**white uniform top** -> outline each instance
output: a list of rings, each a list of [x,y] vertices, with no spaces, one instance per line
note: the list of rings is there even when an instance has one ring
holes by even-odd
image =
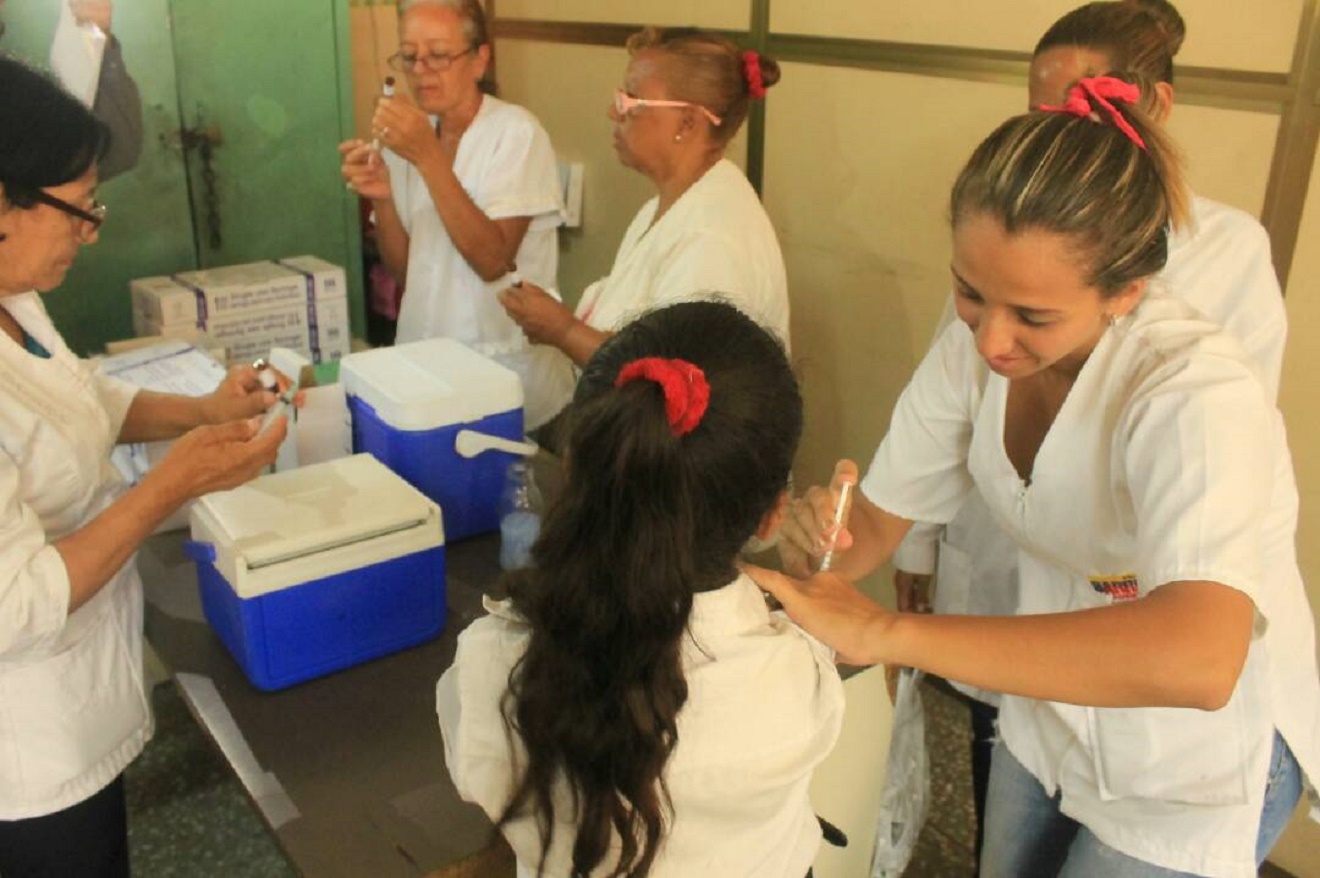
[[[904,392],[861,489],[879,507],[909,519],[939,522],[955,514],[974,484],[999,526],[1019,547],[1021,615],[1078,610],[1143,597],[1165,582],[1206,579],[1239,589],[1254,601],[1257,621],[1246,664],[1228,706],[1213,712],[1174,708],[1100,709],[1004,696],[999,731],[1008,748],[1049,791],[1062,790],[1061,810],[1090,828],[1101,841],[1131,856],[1175,870],[1215,876],[1255,876],[1255,846],[1274,731],[1279,729],[1310,778],[1320,777],[1320,686],[1315,663],[1314,624],[1295,557],[1297,494],[1280,415],[1267,398],[1249,358],[1237,342],[1180,301],[1154,294],[1100,338],[1038,451],[1028,488],[1003,451],[1007,380],[988,371],[965,324],[954,324],[941,336]]]
[[[529,345],[522,331],[498,302],[497,295],[507,281],[485,282],[459,252],[442,223],[424,179],[416,167],[390,151],[383,152],[391,176],[394,204],[409,238],[407,277],[398,319],[396,342],[402,343],[437,337],[453,338],[505,363],[522,376],[527,399],[526,422],[531,429],[552,418],[570,398],[574,379],[569,359],[553,348]],[[556,158],[548,136],[536,118],[523,108],[487,95],[460,141],[453,169],[466,193],[491,220],[530,216],[531,222],[515,257],[518,272],[524,279],[550,290],[557,286],[558,230],[562,214],[561,192]]]
[[[142,749],[154,729],[142,675],[142,590],[132,558],[93,598],[69,615],[70,587],[66,566],[53,542],[85,525],[115,499],[123,484],[108,458],[137,389],[100,374],[69,351],[50,321],[36,292],[2,298],[0,304],[53,356],[38,359],[5,335],[0,340],[0,821],[51,814],[85,800],[111,782]]]
[[[689,695],[677,718],[679,740],[664,770],[674,815],[650,875],[654,878],[802,878],[815,858],[822,834],[807,794],[812,771],[832,750],[841,729],[845,694],[830,652],[778,613],[769,613],[759,589],[744,575],[719,590],[696,595],[681,653]],[[460,635],[456,660],[437,685],[437,706],[449,770],[461,797],[480,805],[493,820],[499,818],[513,791],[512,757],[500,706],[511,670],[526,650],[531,634],[507,603],[487,603],[492,614],[476,621]],[[541,838],[531,817],[510,822],[503,831],[517,856],[520,878],[534,876],[541,857]],[[566,820],[557,827],[545,874],[549,878],[567,878],[575,828]],[[557,819],[572,812],[566,790],[557,800]]]
[[[723,158],[700,178],[656,221],[658,196],[644,204],[625,233],[609,275],[591,284],[582,295],[576,315],[593,328],[609,331],[618,330],[644,312],[668,304],[717,293],[779,337],[787,346],[789,335],[789,307],[785,266],[775,232],[764,208],[739,167]]]
[[[1191,226],[1170,237],[1167,266],[1155,281],[1169,294],[1186,301],[1238,339],[1257,364],[1271,400],[1277,399],[1287,328],[1285,305],[1272,263],[1268,235],[1256,219],[1241,210],[1198,196],[1193,198]],[[938,567],[933,604],[935,612],[986,615],[1013,614],[1018,600],[1016,550],[997,528],[975,491],[947,528],[918,522],[893,557],[895,568],[916,573],[931,573]],[[998,694],[956,684],[964,693],[991,704],[998,704]],[[956,319],[951,298],[940,323],[940,330]]]

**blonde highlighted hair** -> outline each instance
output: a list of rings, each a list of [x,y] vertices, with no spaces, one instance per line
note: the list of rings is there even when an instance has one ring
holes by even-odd
[[[1189,196],[1185,186],[1179,152],[1167,134],[1141,109],[1117,101],[1113,104],[1146,143],[1144,149],[1122,132],[1102,107],[1089,117],[1062,112],[1037,111],[1007,120],[978,146],[956,181],[951,197],[951,222],[956,226],[965,216],[988,215],[998,220],[1009,234],[1030,229],[1065,235],[1075,243],[1079,257],[1086,261],[1088,282],[1107,296],[1119,292],[1131,282],[1157,273],[1166,265],[1168,230],[1183,227],[1189,214]]]

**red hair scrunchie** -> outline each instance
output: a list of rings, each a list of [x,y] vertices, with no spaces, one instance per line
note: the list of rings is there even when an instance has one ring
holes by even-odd
[[[1096,112],[1095,104],[1104,109],[1118,129],[1143,150],[1149,151],[1143,138],[1111,102],[1110,98],[1132,105],[1137,104],[1140,98],[1140,89],[1134,84],[1109,76],[1083,78],[1070,88],[1064,104],[1060,106],[1038,105],[1035,109],[1045,112],[1066,113],[1089,119]]]
[[[649,380],[660,385],[664,396],[667,420],[675,437],[682,437],[697,427],[703,419],[709,404],[710,388],[703,371],[695,365],[685,360],[650,357],[632,361],[621,369],[613,384],[617,388],[637,380]]]
[[[754,50],[747,50],[742,53],[743,68],[749,96],[755,100],[765,99],[766,91],[762,77],[759,53]]]

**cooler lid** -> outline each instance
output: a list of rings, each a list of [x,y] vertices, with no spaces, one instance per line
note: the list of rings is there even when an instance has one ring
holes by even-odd
[[[218,531],[213,536],[218,554],[232,553],[242,558],[250,570],[414,527],[432,517],[432,504],[418,491],[369,454],[359,454],[285,472],[264,476],[236,489],[204,496],[197,502]]]
[[[388,425],[404,430],[428,430],[472,421],[521,408],[524,400],[521,380],[516,373],[454,340],[437,338],[350,354],[341,360],[340,379],[347,394],[358,397],[370,405]]]

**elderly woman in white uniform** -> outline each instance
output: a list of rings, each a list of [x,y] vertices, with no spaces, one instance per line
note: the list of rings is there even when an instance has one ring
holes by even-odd
[[[843,530],[831,528],[837,489],[858,477],[855,464],[841,462],[830,489],[814,489],[795,505],[780,542],[791,571],[804,576],[811,556],[837,540],[837,569],[802,582],[767,572],[755,573],[798,621],[852,662],[910,665],[980,688],[1005,693],[988,797],[982,876],[1252,876],[1300,797],[1301,774],[1320,771],[1320,685],[1315,664],[1314,626],[1293,548],[1298,499],[1280,417],[1251,357],[1233,337],[1148,282],[1165,263],[1167,228],[1185,218],[1186,196],[1168,137],[1135,106],[1137,87],[1105,77],[1081,80],[1060,107],[1008,120],[977,149],[953,188],[953,276],[959,320],[942,334],[903,394]],[[848,584],[886,560],[914,521],[947,521],[975,488],[1018,550],[1021,592],[1016,618],[890,613]]]
[[[12,59],[0,60],[0,239],[0,874],[7,876],[128,876],[128,861],[122,773],[152,734],[152,718],[142,670],[142,592],[132,556],[143,540],[185,501],[213,490],[236,487],[272,462],[286,430],[283,417],[260,435],[253,417],[274,401],[251,368],[234,369],[214,395],[196,399],[146,392],[104,376],[69,350],[47,315],[40,296],[60,284],[82,245],[95,242],[106,209],[96,201],[97,159],[106,150],[108,131],[84,106],[54,83]],[[115,443],[173,438],[187,432],[138,486],[126,490],[108,458]]]
[[[1287,326],[1286,310],[1272,263],[1268,235],[1256,219],[1245,212],[1200,196],[1192,197],[1190,222],[1170,235],[1167,264],[1154,281],[1170,295],[1187,302],[1238,339],[1259,368],[1271,402],[1277,397]],[[1113,0],[1082,5],[1057,20],[1035,46],[1030,77],[1030,106],[1061,103],[1072,82],[1112,70],[1134,71],[1155,85],[1143,96],[1143,104],[1161,124],[1170,116],[1173,100],[1173,60],[1185,36],[1184,21],[1167,0]],[[958,515],[946,526],[917,523],[894,555],[895,581],[900,609],[960,613],[1013,614],[1017,605],[1017,552],[1012,542],[997,526],[981,498],[974,491]],[[954,684],[973,699],[973,786],[978,816],[978,845],[999,695]],[[951,297],[938,331],[956,319]],[[938,576],[933,596],[927,592],[938,563]]]
[[[344,178],[359,194],[372,201],[383,263],[405,286],[395,341],[401,343],[436,337],[454,338],[503,362],[524,378],[527,426],[534,429],[559,411],[572,393],[573,377],[569,361],[552,348],[530,347],[518,326],[506,316],[496,297],[512,270],[533,283],[553,287],[556,283],[561,196],[555,155],[546,131],[529,111],[487,93],[491,49],[484,14],[478,0],[405,0],[399,3],[400,49],[390,64],[406,76],[412,96],[381,97],[372,124],[384,158],[367,142],[352,139],[341,145]]]
[[[527,283],[502,291],[500,300],[532,341],[554,345],[582,366],[610,334],[646,310],[684,300],[720,295],[788,343],[789,313],[785,268],[775,232],[753,188],[724,152],[745,118],[752,100],[760,99],[779,78],[779,67],[771,58],[739,48],[721,37],[692,30],[662,31],[650,27],[629,39],[630,62],[609,114],[614,123],[614,145],[621,162],[650,178],[658,194],[643,206],[627,230],[609,275],[586,288],[574,313],[543,290]]]

